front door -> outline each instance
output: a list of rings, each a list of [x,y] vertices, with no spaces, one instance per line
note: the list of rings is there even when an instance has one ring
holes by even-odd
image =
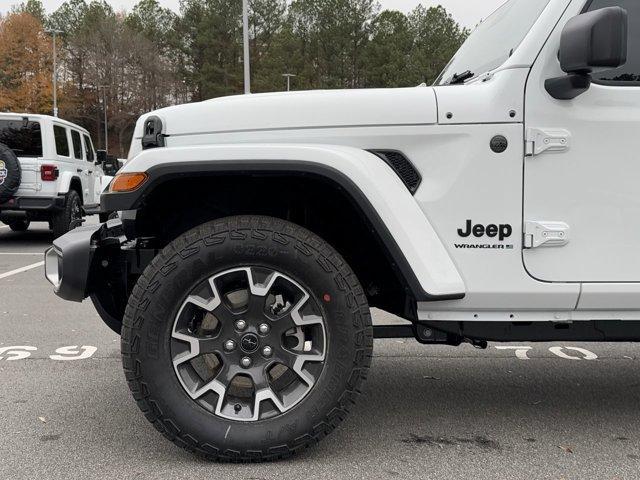
[[[92,204],[93,194],[92,179],[91,177],[92,173],[90,168],[85,159],[85,153],[83,149],[81,136],[80,132],[74,129],[70,129],[73,150],[72,154],[77,167],[77,171],[81,176],[81,180],[83,191],[83,202],[86,206]]]
[[[618,5],[626,9],[629,16],[628,63],[618,69],[595,73],[591,89],[573,100],[555,100],[544,89],[544,80],[562,75],[557,56],[560,31],[569,18],[563,18],[533,67],[526,90],[525,131],[529,132],[527,145],[530,155],[524,159],[524,197],[525,249],[523,255],[525,266],[530,275],[542,281],[557,282],[640,282],[640,2],[636,0],[594,0],[587,2],[574,1],[565,15],[570,17],[582,12]]]
[[[91,141],[89,136],[83,133],[83,143],[87,165],[87,167],[90,173],[90,187],[91,191],[89,204],[96,205],[100,203],[100,196],[102,192],[102,179],[103,173],[101,165],[96,165],[96,155]]]

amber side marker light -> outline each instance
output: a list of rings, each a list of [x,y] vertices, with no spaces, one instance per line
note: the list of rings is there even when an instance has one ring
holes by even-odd
[[[110,192],[120,193],[131,192],[139,188],[143,184],[144,184],[148,177],[147,173],[124,173],[116,176],[113,180],[110,187]]]

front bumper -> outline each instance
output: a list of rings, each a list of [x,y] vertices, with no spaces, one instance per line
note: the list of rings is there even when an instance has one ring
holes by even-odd
[[[65,205],[65,196],[47,197],[30,197],[20,196],[18,197],[12,197],[8,200],[6,202],[0,203],[0,211],[56,211],[64,209]]]
[[[53,246],[45,252],[45,275],[47,279],[54,287],[54,292],[63,299],[76,302],[81,302],[91,293],[92,273],[95,269],[93,263],[98,249],[105,247],[114,247],[118,248],[127,241],[120,220],[115,219],[99,225],[88,225],[77,228],[54,241]]]

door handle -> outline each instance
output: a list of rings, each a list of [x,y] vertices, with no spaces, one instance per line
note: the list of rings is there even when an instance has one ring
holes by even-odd
[[[90,170],[89,169],[88,173],[91,174],[94,172]]]
[[[77,173],[81,173],[84,171],[81,169],[77,169]]]

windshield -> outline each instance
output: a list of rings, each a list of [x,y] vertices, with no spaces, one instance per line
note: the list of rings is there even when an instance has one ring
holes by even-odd
[[[443,85],[455,83],[456,75],[461,79],[466,80],[490,71],[502,65],[519,45],[532,27],[550,0],[509,0],[484,21],[478,25],[436,81],[436,85]],[[472,73],[463,76],[467,71]]]
[[[14,152],[17,157],[42,157],[42,139],[40,123],[35,121],[19,120],[6,120],[0,119],[0,143],[4,144]]]

